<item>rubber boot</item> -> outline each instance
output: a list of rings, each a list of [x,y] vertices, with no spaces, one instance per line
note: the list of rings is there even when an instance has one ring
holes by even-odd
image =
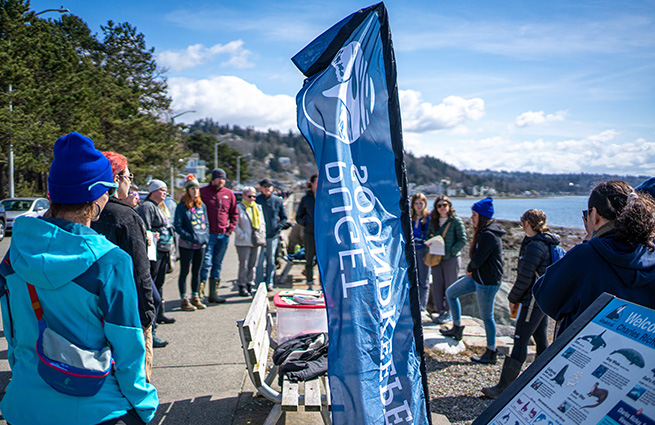
[[[166,301],[162,300],[161,305],[158,310],[157,323],[162,324],[170,324],[175,323],[176,319],[171,317],[169,317],[164,314],[165,308],[165,302]]]
[[[505,357],[504,363],[499,381],[495,386],[482,388],[482,391],[487,398],[495,399],[519,376],[521,369],[523,363],[511,357]]]
[[[487,347],[485,353],[481,356],[475,356],[471,357],[471,361],[483,364],[495,364],[497,361],[497,350],[492,350],[488,348]]]
[[[441,334],[445,336],[449,336],[453,338],[457,341],[461,340],[463,336],[463,331],[465,327],[466,326],[462,326],[453,324],[453,328],[445,330],[440,330]]]
[[[218,295],[217,292],[220,281],[219,279],[209,279],[209,287],[210,293],[208,301],[211,303],[223,303],[227,300],[223,297]]]
[[[206,283],[205,281],[201,281],[199,285],[199,297],[201,302],[204,302],[206,298],[205,297],[205,289]]]

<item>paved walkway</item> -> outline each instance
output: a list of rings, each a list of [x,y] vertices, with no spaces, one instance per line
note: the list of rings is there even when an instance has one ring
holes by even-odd
[[[176,319],[176,323],[169,325],[159,325],[158,336],[169,341],[167,348],[155,349],[154,367],[151,379],[158,390],[160,406],[152,424],[176,425],[197,424],[220,424],[233,425],[262,424],[271,408],[271,403],[255,394],[247,374],[236,325],[236,319],[244,318],[250,303],[250,298],[239,297],[233,285],[238,263],[235,247],[231,243],[224,260],[222,273],[223,281],[219,293],[227,297],[227,303],[218,305],[212,304],[207,309],[193,312],[184,312],[179,309],[179,296],[177,287],[178,267],[167,276],[164,292],[167,314]],[[295,412],[282,416],[278,424],[322,424],[320,414],[316,412]],[[0,335],[0,393],[2,396],[11,376],[7,358],[7,347],[4,335]],[[292,281],[287,283],[285,289],[293,287],[304,288],[300,266],[294,266],[291,272]],[[4,255],[9,244],[7,239],[0,244],[0,254]],[[448,424],[447,418],[435,418],[434,424]],[[7,423],[0,417],[0,425]]]

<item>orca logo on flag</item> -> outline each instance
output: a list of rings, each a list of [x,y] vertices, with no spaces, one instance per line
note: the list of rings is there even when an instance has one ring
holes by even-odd
[[[333,122],[327,120],[325,115],[321,114],[314,119],[310,114],[303,98],[303,112],[309,122],[329,135],[347,144],[352,144],[364,133],[370,122],[375,102],[375,92],[372,78],[368,74],[369,64],[363,56],[363,50],[360,42],[354,41],[344,47],[337,53],[330,66],[313,83],[321,81],[320,85],[331,87],[321,92],[326,103],[325,110],[335,110],[334,106],[332,102],[336,102],[336,111]],[[317,113],[323,109],[316,104]],[[304,92],[305,98],[312,88]],[[331,108],[326,107],[332,104]],[[323,121],[323,125],[319,121]]]

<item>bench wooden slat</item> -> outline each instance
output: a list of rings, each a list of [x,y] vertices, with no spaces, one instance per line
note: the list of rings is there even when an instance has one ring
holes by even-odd
[[[321,376],[320,379],[323,385],[325,395],[327,402],[327,408],[330,412],[331,410],[331,399],[329,381],[327,377],[325,376]]]
[[[283,411],[299,411],[299,405],[304,403],[305,411],[320,411],[324,425],[331,425],[330,412],[331,408],[329,388],[326,377],[321,377],[304,383],[304,391],[301,396],[300,392],[299,383],[293,383],[284,378],[282,382],[282,389],[281,393],[273,389],[270,385],[276,377],[277,367],[273,366],[268,377],[267,372],[270,348],[275,348],[278,344],[270,337],[273,330],[273,324],[269,308],[269,302],[265,284],[261,283],[254,298],[245,319],[237,321],[245,359],[252,381],[259,393],[275,403],[275,405],[266,420],[266,424],[275,424]]]
[[[255,339],[255,335],[251,334],[251,331],[256,329],[257,325],[261,320],[263,314],[262,310],[264,309],[268,312],[268,303],[267,292],[265,288],[265,284],[262,282],[259,287],[254,297],[250,308],[244,321],[244,329],[246,337],[250,340]],[[264,289],[263,291],[259,290],[263,285]]]
[[[283,411],[298,411],[299,391],[299,384],[291,382],[285,379],[283,382],[282,395],[282,399],[281,406]]]
[[[258,290],[254,298],[246,318],[243,323],[244,335],[248,343],[246,348],[252,365],[262,362],[261,354],[268,355],[268,348],[270,345],[270,339],[268,336],[268,319],[269,313],[265,285],[259,284],[263,288],[262,292]]]
[[[257,363],[254,363],[253,372],[255,376],[256,382],[255,383],[256,387],[260,387],[265,380],[266,376],[266,367],[268,358],[269,346],[269,337],[266,333],[262,338],[264,341],[261,342],[259,348],[258,346],[259,351],[256,355]]]
[[[308,411],[321,411],[321,384],[318,378],[305,382],[305,394],[304,392],[305,410]]]

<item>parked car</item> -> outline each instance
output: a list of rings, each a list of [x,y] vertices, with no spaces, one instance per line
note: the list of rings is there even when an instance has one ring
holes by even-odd
[[[38,217],[43,216],[50,206],[50,202],[44,198],[29,198],[8,198],[0,201],[0,203],[4,208],[6,215],[6,232],[11,232],[15,219],[20,216],[27,216]]]
[[[4,208],[1,203],[0,206],[0,241],[4,239],[6,230],[6,222],[7,218],[6,217],[6,213]]]

